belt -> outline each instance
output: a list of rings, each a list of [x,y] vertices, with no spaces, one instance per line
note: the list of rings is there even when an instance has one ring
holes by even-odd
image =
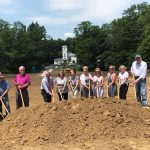
[[[141,76],[135,76],[135,79],[137,79]]]
[[[135,80],[139,78],[141,76],[135,76]],[[139,80],[143,80],[147,78],[142,78]]]
[[[22,91],[26,91],[28,89],[26,88],[22,89],[20,90]],[[19,89],[16,90],[19,91]]]

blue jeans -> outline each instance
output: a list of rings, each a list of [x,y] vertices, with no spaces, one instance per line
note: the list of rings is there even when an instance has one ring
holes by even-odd
[[[110,97],[114,97],[117,96],[117,85],[116,84],[112,84],[108,89],[108,94]]]
[[[83,86],[81,88],[81,97],[86,98],[88,98],[89,94],[89,89]],[[91,87],[90,90],[90,96],[93,96],[93,92]]]
[[[142,105],[143,106],[147,106],[147,92],[146,83],[146,79],[143,79],[139,80],[139,81],[136,85],[136,95],[137,101],[139,101]]]

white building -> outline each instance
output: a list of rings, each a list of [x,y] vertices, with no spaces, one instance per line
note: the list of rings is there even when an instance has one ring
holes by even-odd
[[[54,65],[61,65],[63,63],[63,59],[61,58],[57,58],[55,59],[54,60]]]
[[[67,63],[69,65],[73,65],[77,64],[77,58],[75,54],[71,52],[68,51],[67,46],[62,46],[62,58],[58,58],[54,59],[54,65],[61,65],[63,63]]]
[[[68,56],[69,64],[77,64],[77,58],[75,54],[70,52],[68,52]]]

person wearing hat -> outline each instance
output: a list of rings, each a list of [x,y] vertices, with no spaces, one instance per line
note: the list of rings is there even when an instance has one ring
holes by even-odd
[[[83,68],[83,73],[80,77],[81,87],[81,98],[88,98],[88,97],[93,95],[91,85],[91,81],[93,81],[91,74],[88,72],[88,68],[89,67],[85,66]]]
[[[9,113],[10,113],[10,107],[9,103],[8,92],[10,88],[10,86],[7,80],[4,79],[4,75],[0,72],[0,112],[2,113],[2,102],[1,101],[3,101]],[[6,110],[6,114],[7,116],[7,112]]]
[[[118,77],[120,89],[119,87],[119,91],[118,95],[119,93],[119,98],[123,100],[127,99],[126,98],[127,93],[129,84],[128,77],[129,79],[129,75],[127,71],[126,70],[127,68],[123,65],[122,64],[119,68],[120,71]]]
[[[140,54],[138,54],[135,56],[135,60],[132,64],[131,68],[131,72],[134,78],[133,84],[135,85],[136,93],[136,98],[138,102],[140,102],[143,107],[147,107],[147,93],[146,84],[147,68],[147,64],[146,62],[142,60],[142,58]]]
[[[29,75],[26,73],[25,72],[25,68],[24,66],[20,66],[19,68],[19,72],[16,76],[14,80],[14,84],[16,87],[16,109],[18,109],[24,105],[26,107],[30,106],[29,105],[29,97],[28,90],[28,86],[31,84]]]
[[[117,76],[115,72],[115,66],[111,65],[109,67],[109,72],[107,74],[107,78],[106,78],[108,82],[108,96],[113,97],[117,96],[117,87],[116,82]]]
[[[102,75],[101,76],[101,72],[100,68],[96,68],[95,71],[95,76],[93,78],[94,84],[93,91],[93,95],[99,98],[102,97],[103,97],[104,91],[103,87],[104,83],[104,79]]]
[[[46,102],[50,103],[53,95],[53,87],[54,89],[53,79],[51,77],[51,73],[48,71],[44,71],[43,73],[44,77],[41,82],[41,93],[43,97],[44,101],[45,102]]]

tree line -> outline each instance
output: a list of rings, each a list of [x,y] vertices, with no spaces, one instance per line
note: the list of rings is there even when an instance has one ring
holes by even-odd
[[[67,45],[69,50],[77,55],[78,60],[78,64],[83,65],[88,65],[92,69],[96,66],[100,66],[102,70],[106,70],[110,64],[114,65],[118,68],[120,64],[124,64],[129,68],[133,60],[136,53],[140,53],[145,61],[150,65],[150,5],[145,2],[137,5],[133,5],[129,8],[123,12],[122,17],[118,19],[114,19],[112,22],[101,25],[103,26],[94,25],[89,21],[84,21],[79,24],[74,28],[75,38],[67,38],[66,40],[60,39],[55,40],[51,36],[47,35],[45,27],[38,24],[38,22],[34,23],[33,22],[27,27],[19,21],[15,22],[12,25],[8,22],[1,19],[0,22],[0,70],[4,72],[15,72],[19,65],[23,65],[27,67],[29,72],[33,66],[40,70],[42,64],[47,64],[45,63],[53,64],[54,58],[62,57],[61,55],[62,45]]]

